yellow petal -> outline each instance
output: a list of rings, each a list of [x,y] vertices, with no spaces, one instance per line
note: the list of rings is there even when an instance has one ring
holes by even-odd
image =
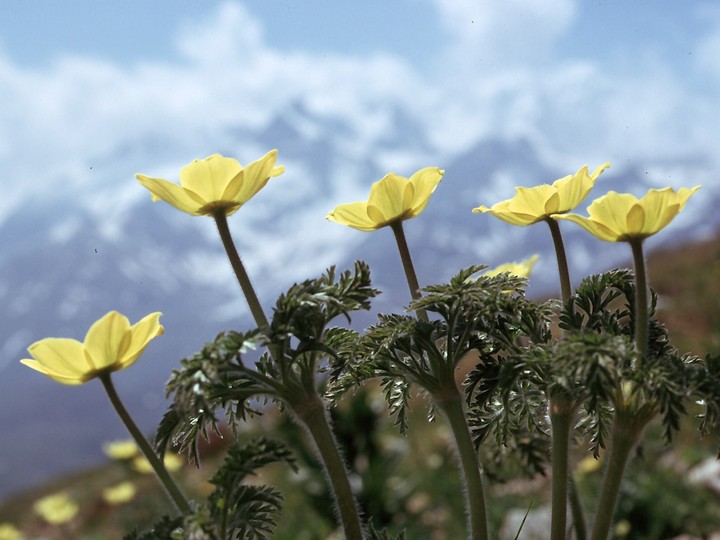
[[[111,311],[93,324],[88,331],[85,338],[84,346],[93,364],[94,369],[99,370],[119,363],[128,350],[131,342],[130,324],[128,318],[116,311]]]
[[[568,220],[576,223],[598,238],[602,240],[613,242],[620,240],[619,234],[614,230],[602,224],[596,222],[588,218],[575,214],[559,214],[551,216],[553,219]]]
[[[626,215],[626,225],[623,231],[625,235],[635,236],[643,233],[645,225],[645,212],[640,204],[636,204],[631,206]]]
[[[92,367],[87,362],[82,344],[76,340],[64,338],[47,338],[31,344],[28,350],[35,360],[23,360],[22,363],[47,375],[57,381],[66,384],[79,384],[85,381],[84,376]]]
[[[568,175],[557,180],[551,185],[544,184],[533,187],[518,187],[513,198],[496,204],[491,207],[482,206],[475,208],[472,212],[487,212],[511,224],[523,226],[530,225],[545,220],[554,215],[568,212],[577,206],[588,194],[597,178],[610,164],[606,163],[596,169],[592,175],[588,175],[587,166],[583,166],[573,175]]]
[[[200,198],[207,202],[222,200],[226,188],[234,178],[242,172],[242,167],[237,160],[224,157],[219,154],[214,154],[204,159],[197,159],[181,169],[180,174],[180,182],[183,187],[194,193]]]
[[[126,351],[118,360],[117,365],[117,369],[123,369],[129,366],[136,361],[143,352],[151,340],[163,334],[165,328],[159,323],[159,319],[162,314],[159,311],[146,316],[130,328],[130,340],[129,345]]]
[[[518,226],[525,226],[530,225],[538,221],[537,215],[518,212],[514,212],[508,209],[509,200],[495,204],[491,209],[485,206],[481,206],[473,209],[473,213],[488,213],[510,224]]]
[[[62,384],[71,385],[77,385],[82,384],[88,380],[83,374],[75,375],[70,375],[65,373],[61,373],[46,367],[34,360],[28,359],[22,359],[21,363],[37,371]]]
[[[170,204],[181,211],[194,215],[199,215],[198,211],[207,202],[196,194],[178,185],[159,178],[151,178],[137,173],[136,177],[141,184],[152,193],[153,201],[162,200]]]
[[[365,231],[370,231],[378,229],[378,225],[368,217],[367,208],[367,202],[356,202],[339,205],[326,216],[328,220],[360,230]]]
[[[534,255],[520,262],[506,263],[485,271],[481,274],[487,276],[495,276],[504,273],[509,273],[509,274],[521,277],[529,278],[533,267],[539,258],[539,255]]]
[[[547,185],[540,185],[532,188],[516,187],[516,194],[508,203],[507,209],[512,212],[535,217],[535,221],[540,221],[552,213],[555,213],[553,206],[557,207],[557,190],[553,186]],[[550,211],[548,212],[547,206],[550,206]],[[554,203],[549,205],[550,200]]]
[[[445,171],[435,167],[427,167],[416,172],[409,178],[409,182],[413,185],[413,197],[410,210],[410,217],[415,217],[421,213],[427,205],[432,194],[443,177]]]
[[[223,200],[231,200],[242,205],[252,198],[257,192],[265,186],[271,177],[284,173],[284,167],[275,167],[277,155],[277,150],[272,150],[263,157],[251,163],[243,170],[242,174],[237,175],[228,185],[222,195]]]
[[[575,174],[556,181],[552,184],[557,190],[559,196],[558,207],[551,213],[565,213],[577,207],[587,196],[591,190],[597,178],[604,168],[599,167],[593,174],[598,176],[592,176],[588,174],[587,165],[580,168]]]
[[[597,167],[590,176],[593,181],[594,183],[600,175],[608,168],[612,165],[608,162],[605,162],[605,163]]]
[[[654,234],[667,226],[684,207],[689,197],[701,187],[697,186],[691,189],[685,188],[680,188],[677,193],[671,188],[666,188],[658,190],[651,190],[641,199],[640,203],[644,208],[646,215],[645,232],[649,235]]]
[[[637,198],[629,194],[622,194],[611,191],[592,202],[588,208],[588,212],[591,220],[603,226],[613,232],[616,241],[620,240],[623,235],[627,233],[627,217],[631,210],[631,208],[639,202]]]
[[[382,179],[374,183],[371,188],[367,206],[367,216],[378,226],[384,225],[396,219],[401,218],[410,210],[414,195],[414,188],[406,178],[397,175],[393,173],[389,173]]]

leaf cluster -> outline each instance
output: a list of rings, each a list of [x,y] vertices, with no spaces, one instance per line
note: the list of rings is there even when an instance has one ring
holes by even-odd
[[[297,471],[294,456],[282,442],[263,437],[259,437],[242,446],[234,444],[230,447],[224,462],[210,481],[215,487],[206,504],[196,505],[192,514],[171,519],[165,516],[151,530],[141,534],[136,532],[126,536],[124,540],[160,540],[192,538],[198,540],[267,540],[275,529],[277,514],[281,511],[283,499],[281,493],[272,486],[245,483],[246,478],[255,474],[257,469],[273,463],[284,462]]]
[[[207,437],[209,429],[217,429],[217,409],[225,410],[230,425],[234,427],[238,421],[261,413],[261,406],[268,398],[282,406],[303,400],[307,394],[317,392],[317,375],[323,361],[333,364],[338,355],[335,348],[341,348],[352,336],[352,332],[340,329],[327,329],[327,324],[341,314],[349,320],[350,311],[369,308],[371,298],[379,293],[370,285],[370,270],[364,262],[356,262],[354,272],[346,271],[338,275],[332,267],[320,277],[294,285],[278,299],[269,328],[244,332],[230,331],[221,333],[198,353],[181,361],[181,368],[173,371],[166,393],[174,399],[161,423],[156,438],[156,446],[162,451],[169,443],[188,451],[196,463],[198,458],[196,449],[198,437]],[[260,347],[267,349],[250,366],[246,358]]]
[[[409,304],[408,311],[423,310],[432,316],[429,322],[405,315],[380,315],[378,324],[368,329],[358,341],[354,354],[353,373],[358,383],[368,378],[379,377],[391,412],[403,433],[407,428],[407,408],[412,384],[431,396],[431,401],[444,394],[451,388],[456,391],[455,373],[459,364],[471,354],[500,357],[519,347],[522,341],[550,339],[549,324],[550,305],[533,303],[526,299],[524,293],[526,282],[523,278],[507,274],[474,277],[484,267],[474,266],[462,270],[447,283],[428,286],[422,290],[422,296]],[[470,394],[479,381],[469,380]]]

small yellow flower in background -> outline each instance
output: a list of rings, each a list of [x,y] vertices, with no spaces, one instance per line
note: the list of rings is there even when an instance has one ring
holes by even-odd
[[[534,255],[524,260],[517,262],[506,263],[482,272],[482,275],[487,276],[495,276],[504,273],[508,273],[512,275],[527,278],[529,278],[533,267],[539,258],[539,255]]]
[[[614,530],[615,535],[619,537],[624,537],[628,535],[631,531],[632,527],[631,523],[627,520],[621,520],[615,525]]]
[[[593,187],[597,179],[610,164],[606,162],[589,175],[587,165],[582,167],[573,175],[569,175],[557,180],[551,185],[545,184],[529,188],[525,187],[517,187],[515,196],[511,199],[496,204],[491,207],[482,206],[472,209],[474,213],[489,213],[510,224],[522,226],[530,225],[570,211],[582,202],[587,196]]]
[[[642,240],[653,235],[668,225],[684,207],[687,201],[701,186],[690,188],[680,188],[676,193],[672,188],[652,189],[644,196],[639,199],[629,194],[620,194],[612,191],[592,202],[588,208],[589,217],[572,214],[553,216],[559,219],[566,219],[577,223],[599,239],[612,242]]]
[[[171,453],[166,453],[163,461],[166,469],[171,472],[174,472],[178,470],[183,466],[184,462],[182,458],[179,455]],[[144,456],[139,456],[131,461],[132,468],[137,472],[144,474],[150,474],[154,472],[152,466]]]
[[[367,201],[344,204],[339,205],[327,215],[327,219],[363,231],[374,231],[397,221],[403,221],[417,216],[425,209],[433,192],[444,175],[444,171],[436,167],[429,167],[417,171],[411,177],[407,178],[391,173],[373,184]]]
[[[103,452],[112,459],[119,460],[127,460],[133,458],[140,453],[135,441],[131,439],[115,441],[103,444]]]
[[[595,458],[592,456],[587,456],[578,462],[576,469],[576,475],[583,476],[589,474],[596,471],[600,468],[602,464],[600,460]]]
[[[135,175],[139,182],[151,192],[153,201],[163,200],[182,211],[194,215],[212,215],[221,209],[225,215],[230,215],[236,211],[266,185],[270,178],[278,176],[284,172],[284,166],[275,166],[278,150],[272,150],[262,157],[243,168],[237,160],[214,154],[204,159],[197,159],[180,170],[180,185],[160,178],[151,178],[141,174]]]
[[[35,502],[33,506],[34,511],[44,519],[48,523],[54,525],[59,525],[70,521],[77,515],[79,508],[77,503],[72,500],[67,493],[61,492],[56,494],[44,497]]]
[[[137,492],[135,485],[129,481],[125,481],[113,486],[106,488],[102,491],[102,497],[108,504],[115,505],[126,503],[133,499]]]
[[[20,540],[23,538],[21,532],[13,525],[9,523],[0,523],[0,540]]]
[[[153,313],[131,326],[127,317],[115,311],[111,311],[93,324],[87,332],[84,343],[69,338],[47,338],[34,343],[27,349],[34,358],[20,360],[23,364],[44,374],[58,382],[69,385],[76,385],[84,383],[104,373],[122,370],[133,364],[139,357],[152,339],[163,334],[164,328],[159,323],[160,312]]]

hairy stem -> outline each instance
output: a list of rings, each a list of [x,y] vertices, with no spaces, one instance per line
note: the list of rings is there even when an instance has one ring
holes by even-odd
[[[420,297],[420,288],[404,232],[402,221],[395,221],[390,224],[396,240],[412,299],[416,299]],[[428,321],[427,313],[423,310],[417,310],[417,315],[420,320]]]
[[[550,415],[552,430],[552,448],[551,452],[552,476],[551,505],[552,511],[550,540],[562,540],[566,539],[569,474],[569,442],[574,410],[572,399],[563,391],[553,395],[550,399]]]
[[[289,401],[289,405],[301,423],[312,437],[327,475],[335,499],[345,535],[346,540],[362,540],[363,536],[359,513],[349,483],[347,470],[342,459],[328,421],[325,406],[318,395],[312,392],[305,400]],[[228,257],[258,327],[268,327],[269,322],[256,295],[252,284],[239,256],[228,227],[226,215],[223,211],[218,211],[213,216]],[[276,356],[271,347],[270,354]]]
[[[571,399],[566,392],[561,390],[550,396],[550,415],[552,427],[552,444],[551,448],[552,476],[552,501],[551,538],[561,540],[565,538],[566,534],[568,494],[568,485],[574,483],[569,462],[570,458],[569,448],[570,440],[570,433],[574,416],[574,406]],[[546,221],[550,230],[556,255],[560,284],[562,305],[568,306],[571,300],[572,292],[568,264],[564,244],[558,222],[548,217]],[[570,502],[577,539],[584,539],[586,535],[582,505],[578,495],[575,491]]]
[[[648,333],[649,317],[648,294],[648,287],[645,260],[642,247],[642,240],[632,240],[629,242],[632,249],[634,268],[636,289],[635,308],[635,331],[636,349],[641,362],[646,358],[648,350]]]
[[[229,260],[248,304],[256,325],[260,328],[268,326],[268,322],[248,275],[241,260],[232,238],[224,211],[219,210],[213,214],[216,225]]]
[[[155,473],[171,499],[182,514],[190,514],[192,511],[188,502],[171,476],[165,467],[162,459],[158,456],[137,426],[128,412],[116,391],[111,379],[111,374],[109,372],[98,375],[112,404],[120,418],[135,441],[137,445],[152,467]]]
[[[614,419],[604,478],[592,532],[591,540],[607,540],[610,531],[619,493],[629,456],[640,438],[644,427],[652,416],[650,415],[634,413],[624,409],[617,409]]]
[[[546,221],[550,229],[556,255],[561,289],[561,298],[564,305],[570,300],[572,293],[571,283],[569,273],[569,269],[564,244],[558,222],[548,217]]]
[[[446,417],[453,433],[459,457],[461,474],[465,482],[466,508],[469,524],[469,539],[474,540],[488,540],[489,536],[488,529],[486,504],[482,479],[478,457],[468,427],[464,411],[462,397],[456,386],[440,395],[433,395],[436,404]]]
[[[350,485],[347,469],[339,451],[333,434],[330,427],[327,414],[322,401],[318,394],[307,394],[304,400],[295,402],[290,405],[298,420],[304,425],[311,437],[319,454],[333,492],[346,540],[362,540],[364,536],[358,509]]]
[[[587,536],[587,526],[581,500],[572,474],[569,474],[569,489],[570,507],[572,515],[575,532],[575,540],[586,540]]]

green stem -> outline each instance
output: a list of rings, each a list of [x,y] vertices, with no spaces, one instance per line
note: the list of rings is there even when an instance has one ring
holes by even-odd
[[[566,539],[569,474],[569,444],[574,408],[572,400],[563,390],[550,397],[550,415],[552,430],[552,441],[551,458],[552,470],[551,511],[551,540],[562,540]]]
[[[420,298],[420,288],[406,239],[403,228],[402,221],[394,221],[390,225],[396,239],[397,244],[408,284],[412,298],[416,299]],[[419,309],[417,313],[418,318],[426,322],[429,320],[425,310]]]
[[[636,350],[642,362],[646,357],[648,352],[648,332],[649,320],[648,289],[646,266],[642,246],[642,240],[630,240],[630,244],[633,256],[636,288],[635,309],[635,330]]]
[[[485,540],[489,538],[485,497],[478,456],[469,431],[464,411],[462,397],[454,383],[452,389],[448,388],[442,395],[433,395],[434,401],[447,418],[453,433],[459,456],[461,473],[465,483],[466,507],[469,523],[469,539],[474,540]]]
[[[575,540],[586,540],[587,536],[587,527],[582,504],[574,479],[570,472],[568,479],[569,479],[569,491],[570,507],[572,515],[576,537]]]
[[[569,452],[570,436],[574,414],[574,405],[570,397],[563,391],[559,391],[550,397],[550,415],[552,427],[552,436],[551,459],[553,472],[552,477],[552,503],[551,538],[560,540],[565,538],[565,532],[567,520],[568,484],[574,484],[569,464],[570,456]],[[567,259],[564,244],[558,222],[548,217],[546,221],[550,230],[556,255],[560,284],[562,304],[567,307],[571,304],[572,290]],[[573,491],[569,501],[571,508],[577,540],[586,538],[585,523],[581,501],[577,492]]]
[[[564,244],[558,222],[550,218],[545,218],[550,230],[556,254],[561,288],[561,299],[566,306],[572,295],[571,283],[569,275],[569,271]]]
[[[309,400],[303,401],[297,408],[290,403],[292,409],[313,438],[328,476],[336,502],[347,540],[362,540],[362,530],[358,511],[351,491],[346,468],[342,460],[333,435],[327,420],[325,407],[317,394],[310,396]],[[228,257],[258,327],[270,326],[237,251],[228,227],[226,215],[223,211],[218,211],[213,216]],[[270,354],[276,356],[271,347]]]
[[[338,449],[334,436],[331,430],[325,408],[319,396],[313,393],[306,396],[304,400],[289,404],[300,422],[305,426],[313,441],[319,454],[329,481],[331,485],[343,528],[346,540],[362,540],[364,537],[358,509],[349,482],[347,469]]]
[[[219,210],[212,215],[214,219],[223,244],[229,260],[245,297],[247,301],[252,315],[257,326],[261,328],[268,326],[268,322],[251,282],[237,251],[228,226],[227,217],[223,211]]]
[[[137,426],[128,412],[116,391],[111,379],[110,371],[98,375],[112,404],[120,418],[135,441],[137,445],[148,461],[170,497],[182,514],[189,515],[192,511],[189,504],[177,485],[165,467],[162,459],[158,456]]]
[[[645,425],[651,419],[649,415],[633,413],[624,409],[620,409],[616,412],[613,424],[610,447],[605,470],[605,474],[591,537],[592,540],[607,540],[610,531],[620,489],[628,459],[633,449],[639,440]]]

